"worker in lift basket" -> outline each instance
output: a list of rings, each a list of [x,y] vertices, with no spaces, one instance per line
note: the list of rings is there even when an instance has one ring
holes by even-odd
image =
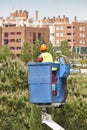
[[[45,43],[41,45],[40,48],[41,53],[37,59],[37,62],[53,62],[53,58],[51,54],[52,53],[50,53],[47,51],[48,49],[46,44]],[[55,97],[56,93],[56,86],[55,73],[56,68],[52,68],[52,95],[54,95]]]

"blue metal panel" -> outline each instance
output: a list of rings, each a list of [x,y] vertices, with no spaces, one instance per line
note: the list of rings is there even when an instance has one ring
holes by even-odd
[[[60,65],[59,74],[60,78],[67,78],[69,76],[70,72],[70,64],[66,64],[63,57],[61,57],[60,60]]]
[[[49,102],[49,104],[52,100],[51,87],[51,67],[50,63],[29,63],[28,66],[28,76],[29,74],[28,79],[30,94],[30,102],[33,103],[45,103]]]

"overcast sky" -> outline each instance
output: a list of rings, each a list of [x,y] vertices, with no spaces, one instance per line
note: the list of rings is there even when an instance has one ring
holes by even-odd
[[[18,10],[27,10],[29,13],[29,17],[31,18],[35,18],[35,11],[38,10],[39,14],[39,18],[41,19],[46,16],[47,17],[53,18],[51,17],[55,16],[56,17],[60,15],[62,18],[63,16],[64,15],[70,19],[74,19],[74,16],[77,16],[77,19],[81,21],[83,20],[87,20],[87,0],[0,0],[0,17],[6,17],[10,16],[10,13],[15,11]]]

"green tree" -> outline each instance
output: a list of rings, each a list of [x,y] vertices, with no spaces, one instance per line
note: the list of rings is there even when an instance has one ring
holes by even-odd
[[[33,105],[31,106],[30,119],[29,121],[30,125],[30,130],[41,130],[42,129],[41,120],[41,109],[35,105]]]
[[[48,44],[48,53],[49,51],[52,55],[54,60],[55,60],[55,54],[54,50],[53,45],[50,41]]]
[[[23,62],[22,62],[19,60],[10,60],[10,59],[5,62],[4,62],[0,68],[0,130],[28,130],[29,128],[29,117],[30,109],[29,98],[28,83],[27,69]]]
[[[0,68],[0,130],[28,130],[28,129],[32,130],[36,129],[37,130],[44,130],[44,129],[48,130],[51,129],[47,126],[43,124],[42,126],[41,123],[41,109],[37,107],[35,106],[37,105],[31,105],[29,102],[29,98],[28,83],[27,68],[24,64],[24,63],[19,60],[13,60],[7,59],[5,63],[4,61],[2,65]],[[82,130],[86,130],[87,128],[87,76],[75,75],[74,76],[70,75],[68,78],[67,82],[67,86],[69,90],[68,98],[67,99],[64,108],[56,109],[58,108],[52,108],[52,110],[50,110],[50,114],[52,114],[54,120],[63,127],[68,130],[78,130],[78,129]]]
[[[32,51],[30,43],[27,41],[25,41],[21,50],[21,52],[20,56],[21,60],[25,62],[26,63],[27,63],[31,61],[32,61]]]
[[[79,76],[75,75],[77,76],[72,76],[68,77],[67,84],[67,85],[69,92],[67,100],[64,106],[64,108],[57,109],[53,108],[51,112],[54,120],[64,128],[67,130],[78,130],[78,129],[82,130],[86,130],[87,128],[87,102],[86,98],[87,93],[86,89],[87,79],[86,81],[87,76]]]
[[[7,58],[12,58],[12,53],[9,47],[5,46],[4,46],[0,48],[0,62],[2,62],[6,61]]]
[[[63,55],[65,55],[69,57],[70,55],[70,47],[67,41],[65,40],[61,42],[60,45],[60,49]]]
[[[28,78],[27,73],[27,69],[23,62],[19,60],[15,60],[7,59],[2,65],[0,68],[0,90],[1,90],[5,91],[3,90],[12,91],[16,91],[17,88],[24,89],[26,87],[27,89],[28,84],[27,82]]]
[[[81,65],[83,65],[85,62],[85,60],[83,59],[80,60]]]
[[[42,36],[40,40],[40,44],[46,43],[45,42],[44,37]]]
[[[40,41],[36,41],[34,45],[33,46],[33,61],[36,61],[38,56],[39,56],[40,52]]]

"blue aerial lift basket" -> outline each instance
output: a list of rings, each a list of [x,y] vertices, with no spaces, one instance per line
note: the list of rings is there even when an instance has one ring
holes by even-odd
[[[64,59],[61,57],[60,63],[44,62],[32,62],[28,63],[28,84],[30,95],[30,102],[34,104],[55,103],[63,103],[65,101],[64,92],[64,84],[67,85],[64,83],[63,82],[65,79],[65,82],[70,72],[70,65],[64,63]],[[57,68],[57,70],[55,72],[56,86],[56,90],[57,94],[56,95],[52,95],[52,68]]]

